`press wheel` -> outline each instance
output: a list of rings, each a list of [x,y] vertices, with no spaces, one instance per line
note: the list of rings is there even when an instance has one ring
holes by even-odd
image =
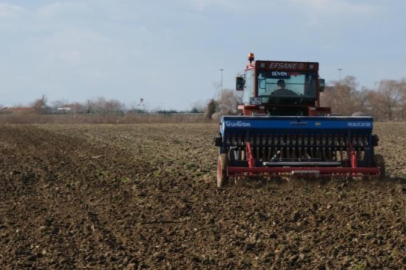
[[[386,174],[386,168],[384,158],[383,156],[379,154],[375,154],[374,157],[374,165],[378,167],[380,167],[380,179],[384,179]]]
[[[221,188],[228,184],[227,165],[228,167],[228,156],[224,153],[219,155],[217,173],[217,179],[216,183],[218,188]]]

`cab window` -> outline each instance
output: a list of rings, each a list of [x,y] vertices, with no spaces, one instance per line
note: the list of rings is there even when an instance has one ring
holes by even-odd
[[[245,105],[249,105],[250,103],[250,98],[254,96],[254,70],[250,70],[246,71],[245,79],[245,83],[243,95],[243,102]]]

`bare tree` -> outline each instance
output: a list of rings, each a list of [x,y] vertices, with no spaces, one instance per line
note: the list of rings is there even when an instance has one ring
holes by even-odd
[[[42,95],[42,97],[34,101],[31,106],[36,114],[41,114],[45,112],[47,105],[47,99],[45,95]]]
[[[368,91],[364,88],[363,91],[357,91],[358,85],[355,76],[348,76],[343,79],[334,83],[333,87],[325,89],[327,90],[322,95],[322,105],[325,106],[331,107],[333,112],[338,114],[349,115],[353,114],[355,112],[366,112],[367,95]]]
[[[208,119],[212,119],[213,114],[216,112],[218,105],[217,101],[214,99],[212,99],[208,102],[205,113],[205,117]]]
[[[406,89],[406,82],[402,81],[390,80],[381,80],[378,85],[378,90],[370,93],[369,98],[372,107],[382,115],[386,119],[390,121],[395,120],[397,113],[402,111],[402,103],[405,99]]]
[[[400,108],[398,109],[399,113],[399,116],[402,121],[406,120],[406,78],[399,80],[400,88],[401,93],[402,91],[402,96]]]
[[[237,93],[235,90],[231,90],[225,89],[226,90],[222,90],[219,94],[218,101],[220,112],[223,114],[236,114],[237,112],[238,105],[242,102],[241,98]]]
[[[358,91],[358,90],[353,93],[354,105],[355,103],[356,108],[363,112],[367,111],[367,107],[369,103],[368,99],[370,91],[368,88],[364,87],[362,87],[362,89]]]
[[[99,97],[99,98],[91,100],[87,100],[86,104],[88,113],[92,113],[104,115],[109,114],[113,114],[122,113],[125,109],[125,105],[119,101],[114,99],[110,100],[106,100],[105,98],[101,97]]]

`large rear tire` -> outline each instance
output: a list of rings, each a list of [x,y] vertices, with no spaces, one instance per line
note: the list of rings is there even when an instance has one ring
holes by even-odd
[[[224,154],[220,154],[218,161],[217,175],[217,179],[216,183],[218,188],[221,188],[227,185],[228,183],[227,167],[228,165],[228,157],[227,155],[223,153]]]
[[[379,154],[375,154],[374,157],[374,165],[378,167],[380,167],[380,175],[379,179],[385,179],[386,173],[386,168],[384,158],[383,156]]]

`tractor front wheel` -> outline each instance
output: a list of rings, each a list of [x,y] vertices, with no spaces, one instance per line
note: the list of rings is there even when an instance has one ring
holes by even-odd
[[[221,188],[228,184],[227,165],[228,167],[228,158],[227,154],[223,154],[220,154],[218,161],[217,176],[217,181],[216,183],[218,188]]]

